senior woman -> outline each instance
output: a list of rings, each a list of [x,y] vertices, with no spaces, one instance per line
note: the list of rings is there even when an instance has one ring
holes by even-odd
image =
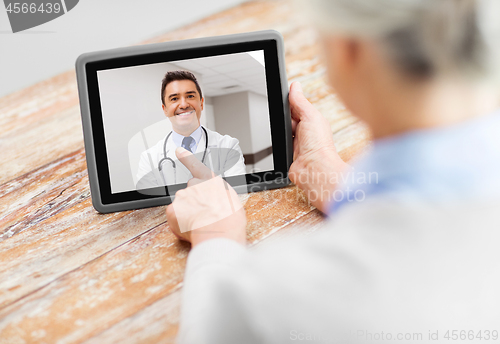
[[[185,274],[179,342],[184,343],[279,343],[302,341],[337,342],[477,342],[497,340],[500,323],[500,181],[500,125],[499,96],[500,0],[309,0],[302,3],[318,26],[323,42],[329,80],[350,111],[367,123],[373,134],[374,142],[370,151],[351,168],[337,155],[328,123],[305,98],[298,83],[292,83],[289,96],[294,128],[294,159],[289,176],[308,195],[315,206],[331,216],[323,230],[311,236],[250,252],[245,249],[245,216],[243,208],[229,216],[231,208],[202,199],[203,190],[215,194],[218,181],[199,183],[211,175],[186,152],[177,151],[179,158],[193,170],[195,177],[167,209],[168,220],[175,235],[192,243]],[[375,173],[378,177],[369,183],[348,177],[342,186],[334,183],[350,173]],[[228,189],[234,203],[238,207],[238,200],[233,190]],[[175,209],[189,208],[196,218]],[[226,191],[219,189],[218,197],[227,197]],[[333,177],[328,179],[315,177],[326,173]],[[343,198],[331,197],[338,190]]]

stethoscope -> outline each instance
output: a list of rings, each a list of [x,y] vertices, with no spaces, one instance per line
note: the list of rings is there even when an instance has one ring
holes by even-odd
[[[174,172],[174,183],[176,180],[176,164],[174,160],[168,157],[167,156],[166,148],[168,140],[172,134],[172,130],[167,136],[164,142],[163,149],[164,157],[159,161],[158,165],[158,169],[163,179],[164,185],[166,185],[165,177],[164,176],[162,172],[162,168],[163,164],[167,160],[171,162]],[[206,153],[208,149],[208,134],[206,130],[202,125],[201,127],[204,132],[205,136],[205,148],[201,162],[204,163],[205,161]]]

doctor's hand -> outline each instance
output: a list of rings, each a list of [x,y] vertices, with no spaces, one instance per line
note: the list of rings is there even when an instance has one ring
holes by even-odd
[[[350,166],[341,159],[336,150],[329,122],[322,115],[305,97],[299,82],[293,82],[290,87],[289,98],[292,119],[293,145],[294,149],[293,160],[289,174],[290,180],[303,190],[311,203],[325,214],[331,201],[338,182],[342,180],[341,174],[349,170]]]
[[[190,171],[194,178],[188,180],[188,188],[177,191],[173,203],[167,206],[166,213],[168,222],[171,230],[179,239],[190,242],[193,247],[202,242],[214,238],[227,238],[245,245],[246,241],[246,215],[243,207],[234,189],[219,176],[217,176],[191,153],[183,148],[176,148],[176,155],[180,162]]]

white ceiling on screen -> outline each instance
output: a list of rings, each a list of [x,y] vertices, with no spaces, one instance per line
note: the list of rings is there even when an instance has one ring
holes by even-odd
[[[245,91],[251,91],[264,96],[267,96],[264,62],[264,53],[262,50],[245,53],[240,53],[172,62],[174,64],[197,74],[201,85],[203,94],[210,97],[223,95]]]
[[[261,51],[254,51],[248,52],[248,54],[263,66],[265,66],[265,61],[264,54],[263,50],[259,50]]]

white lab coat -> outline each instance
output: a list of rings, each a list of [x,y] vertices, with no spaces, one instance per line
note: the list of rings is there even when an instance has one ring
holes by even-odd
[[[162,171],[159,171],[158,164],[164,157],[164,143],[168,133],[162,140],[141,154],[137,175],[137,189],[145,189],[159,186],[185,183],[193,177],[189,171],[177,158],[175,154],[176,146],[171,136],[168,140],[166,148],[167,157],[172,159],[175,163],[175,169],[169,160],[162,161]],[[239,140],[228,135],[222,135],[214,131],[205,128],[208,135],[208,149],[203,163],[213,171],[225,177],[241,175],[245,175],[246,171],[243,154],[239,145]],[[202,131],[202,137],[198,143],[195,155],[201,162],[206,145],[205,133]]]

